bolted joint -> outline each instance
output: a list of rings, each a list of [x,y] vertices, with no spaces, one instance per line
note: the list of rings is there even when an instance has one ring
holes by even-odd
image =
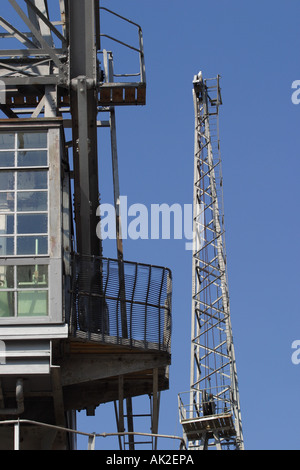
[[[72,89],[76,91],[80,91],[82,93],[86,90],[92,89],[96,87],[96,83],[94,80],[90,79],[89,79],[85,76],[80,76],[76,78],[71,80],[71,85]]]

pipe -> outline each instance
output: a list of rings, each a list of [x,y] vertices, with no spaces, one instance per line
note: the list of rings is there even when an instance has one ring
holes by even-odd
[[[12,409],[6,408],[8,409],[0,409],[0,415],[5,416],[9,415],[12,416],[21,415],[24,411],[24,394],[23,383],[23,379],[18,379],[16,385],[16,394],[17,408]]]

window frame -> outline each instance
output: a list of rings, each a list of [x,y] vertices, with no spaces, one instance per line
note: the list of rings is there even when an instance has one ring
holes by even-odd
[[[2,191],[0,187],[0,194],[11,194],[13,197],[14,210],[8,213],[14,216],[14,227],[13,234],[0,234],[0,238],[4,240],[13,240],[13,254],[5,254],[5,257],[27,256],[30,257],[38,253],[31,253],[27,254],[19,252],[19,243],[23,238],[29,239],[35,237],[43,238],[47,237],[47,248],[46,252],[40,255],[48,256],[49,252],[49,211],[50,207],[49,180],[50,167],[49,148],[49,133],[46,129],[40,130],[21,130],[15,129],[9,133],[14,136],[14,147],[7,149],[0,148],[0,160],[1,158],[1,153],[10,152],[14,153],[14,166],[7,167],[0,167],[1,172],[13,174],[13,189],[6,188]],[[33,192],[35,193],[42,192],[47,192],[47,211],[22,211],[18,210],[18,194],[27,192],[28,193]],[[47,228],[46,232],[40,233],[36,232],[26,233],[18,232],[19,221],[23,216],[47,215]],[[38,189],[34,188],[26,189],[19,187],[19,179],[21,174],[28,173],[47,172],[46,183],[46,189]],[[46,135],[46,147],[30,147],[23,149],[19,147],[19,136],[21,133],[28,134],[36,134],[38,133]],[[20,152],[47,152],[46,165],[34,165],[26,166],[18,164]],[[0,215],[5,214],[0,208]],[[0,131],[0,134],[5,133]]]
[[[13,319],[28,318],[49,317],[49,268],[50,264],[41,264],[39,261],[36,265],[20,264],[15,264],[11,266],[5,266],[6,268],[13,267],[13,287],[8,287],[0,288],[0,293],[13,293],[13,315],[6,316],[0,317],[0,319]],[[47,307],[46,314],[38,315],[34,314],[30,315],[21,315],[18,308],[19,304],[19,293],[32,292],[47,292]],[[39,266],[47,267],[47,285],[42,287],[28,287],[20,286],[18,280],[18,268],[23,267],[29,267],[31,266],[38,269],[38,265]]]
[[[47,199],[48,226],[47,230],[48,242],[48,250],[47,254],[17,255],[17,246],[14,247],[14,255],[0,256],[0,266],[16,266],[15,271],[16,276],[17,266],[22,266],[45,265],[49,266],[48,271],[48,316],[30,316],[0,317],[0,325],[27,324],[64,323],[64,318],[62,300],[62,219],[61,209],[62,205],[61,164],[64,150],[63,145],[63,129],[61,119],[57,119],[40,123],[24,122],[9,126],[0,122],[0,133],[15,133],[15,167],[0,167],[0,171],[47,171],[48,175],[47,180]],[[20,167],[16,166],[17,162],[17,134],[21,132],[43,132],[46,131],[48,136],[47,141],[47,155],[48,157],[47,166],[38,166]],[[17,234],[17,216],[24,213],[17,211],[17,197],[18,192],[24,192],[15,186],[14,191],[15,196],[14,205],[14,240],[22,234]],[[19,290],[15,284],[14,288],[15,303],[17,299],[17,293]],[[35,212],[30,210],[28,213],[34,214],[45,213],[45,211]],[[35,150],[45,151],[44,147]],[[20,151],[33,150],[28,148]],[[15,313],[17,310],[17,305],[15,305]],[[6,290],[0,288],[0,292]],[[28,190],[29,193],[35,190]],[[34,236],[34,234],[29,234],[29,236]],[[12,291],[10,288],[6,291]],[[15,184],[17,177],[15,176]]]

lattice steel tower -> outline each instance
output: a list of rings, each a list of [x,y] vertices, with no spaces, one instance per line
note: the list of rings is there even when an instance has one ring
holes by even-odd
[[[236,365],[231,324],[225,250],[223,205],[221,161],[219,139],[219,107],[222,103],[220,90],[219,77],[212,79],[203,79],[201,71],[193,80],[193,93],[195,116],[194,198],[193,231],[192,304],[190,391],[179,395],[179,414],[188,449],[244,449]]]

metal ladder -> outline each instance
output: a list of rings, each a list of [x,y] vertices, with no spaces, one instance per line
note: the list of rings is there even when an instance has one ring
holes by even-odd
[[[119,399],[117,403],[115,400],[114,404],[118,433],[122,433],[118,436],[120,450],[136,450],[136,446],[151,446],[151,450],[157,450],[158,421],[160,400],[160,392],[158,392],[158,369],[153,369],[153,392],[149,397],[150,413],[134,413],[132,399],[131,397],[124,399],[123,393],[124,391],[124,376],[119,376]],[[150,420],[150,430],[147,434],[145,431],[142,432],[137,430],[136,424],[138,420],[144,420],[146,419]],[[126,404],[126,414],[124,411],[124,400]],[[145,423],[142,423],[143,429],[147,428],[146,427]],[[142,397],[144,401],[146,397]]]

